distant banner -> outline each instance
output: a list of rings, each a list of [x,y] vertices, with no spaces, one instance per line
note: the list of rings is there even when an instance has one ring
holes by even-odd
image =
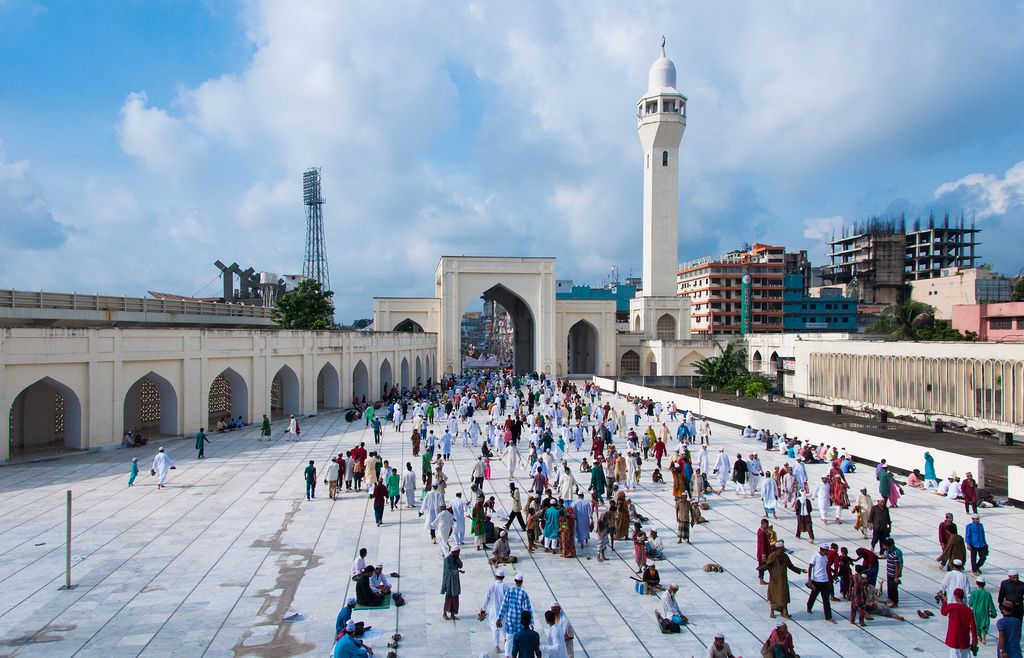
[[[500,368],[500,363],[496,357],[492,357],[476,358],[468,357],[464,359],[463,366],[464,369],[471,368],[493,368],[495,369]]]

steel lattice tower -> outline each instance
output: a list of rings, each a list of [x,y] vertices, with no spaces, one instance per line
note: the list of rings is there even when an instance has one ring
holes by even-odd
[[[322,206],[324,202],[321,193],[320,168],[310,168],[303,173],[303,196],[306,209],[307,228],[303,270],[303,276],[319,281],[324,291],[331,290],[324,232]]]

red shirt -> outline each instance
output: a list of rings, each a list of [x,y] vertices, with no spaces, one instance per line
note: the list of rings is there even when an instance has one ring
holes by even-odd
[[[977,644],[978,639],[974,616],[972,611],[967,605],[958,602],[942,604],[941,615],[949,617],[948,625],[945,643],[948,647],[956,649],[968,649],[972,646]]]

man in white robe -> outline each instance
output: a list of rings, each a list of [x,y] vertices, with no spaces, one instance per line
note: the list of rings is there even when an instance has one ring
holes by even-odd
[[[436,532],[436,534],[441,540],[441,549],[442,555],[446,556],[450,553],[452,549],[449,538],[455,523],[455,518],[450,507],[443,507],[438,513],[431,525],[432,534]]]
[[[819,510],[819,514],[820,518],[824,524],[828,524],[828,514],[831,508],[830,499],[830,488],[826,477],[822,477],[814,492]]]
[[[160,447],[152,462],[151,470],[155,471],[158,479],[158,490],[164,487],[171,465],[171,461],[169,457],[165,452],[163,447]]]
[[[407,469],[402,477],[401,485],[406,497],[406,503],[408,507],[415,508],[416,504],[415,500],[417,479],[415,471],[411,468],[411,464],[407,464]]]
[[[778,518],[776,512],[778,497],[778,487],[775,481],[772,477],[764,477],[760,485],[760,493],[766,517],[770,514],[774,518]]]
[[[454,517],[454,539],[460,545],[464,543],[466,527],[466,502],[462,497],[461,492],[457,492],[451,506],[452,513]]]
[[[503,654],[503,648],[505,644],[504,632],[497,624],[499,610],[510,587],[504,582],[505,574],[504,569],[499,567],[495,572],[495,582],[488,588],[480,610],[480,614],[486,614],[492,633],[492,640],[496,653]]]
[[[432,490],[425,495],[421,504],[419,514],[420,518],[426,516],[425,521],[424,528],[430,532],[432,540],[436,545],[436,532],[433,525],[440,511],[443,499],[438,487],[438,483],[434,482],[432,486]]]
[[[803,490],[808,481],[808,476],[805,463],[802,457],[798,457],[796,465],[793,472],[796,483],[796,490]]]
[[[719,494],[721,494],[728,483],[731,470],[731,464],[728,455],[725,453],[724,448],[720,448],[714,472],[720,485],[720,489]]]
[[[563,467],[558,484],[558,491],[559,497],[568,503],[573,500],[574,494],[577,487],[577,483],[571,469],[567,463],[563,462]]]
[[[514,479],[516,469],[519,465],[520,458],[518,450],[514,443],[510,443],[506,448],[504,458],[509,473],[508,478],[510,480]]]

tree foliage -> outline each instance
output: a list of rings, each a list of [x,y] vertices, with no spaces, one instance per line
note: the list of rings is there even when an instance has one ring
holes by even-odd
[[[914,300],[909,300],[898,305],[887,308],[878,322],[868,330],[868,333],[885,334],[886,340],[899,341],[973,341],[977,336],[972,332],[962,333],[953,328],[949,321],[935,320],[933,307]]]
[[[272,319],[283,329],[311,330],[324,330],[333,328],[334,306],[332,300],[333,292],[322,290],[321,283],[313,279],[304,279],[292,290],[279,299],[271,314]]]
[[[703,359],[694,364],[700,379],[700,387],[730,393],[739,392],[746,397],[759,397],[767,393],[771,386],[771,381],[759,373],[750,373],[746,367],[746,355],[744,350],[730,343],[724,347],[719,355]]]
[[[1024,301],[1024,277],[1019,277],[1014,282],[1011,294],[1011,301],[1016,302]]]

